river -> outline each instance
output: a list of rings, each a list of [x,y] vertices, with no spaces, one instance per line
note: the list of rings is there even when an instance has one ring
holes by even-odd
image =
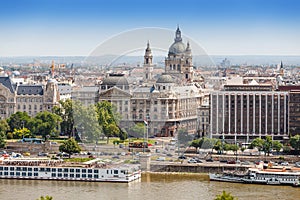
[[[207,175],[148,174],[144,174],[141,181],[129,183],[130,184],[118,183],[81,182],[63,181],[18,180],[6,179],[0,179],[0,200],[13,200],[17,199],[36,200],[42,195],[47,195],[52,196],[54,200],[77,200],[81,199],[88,200],[116,200],[120,199],[125,200],[166,200],[170,199],[175,200],[181,199],[188,200],[200,199],[207,200],[215,199],[213,198],[224,190],[235,196],[240,200],[271,200],[275,199],[286,200],[293,200],[300,199],[300,189],[289,186],[275,186],[247,184],[228,183],[216,182],[209,182]]]

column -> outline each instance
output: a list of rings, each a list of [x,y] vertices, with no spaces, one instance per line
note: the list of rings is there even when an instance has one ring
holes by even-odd
[[[262,104],[261,106],[262,101],[261,97],[261,93],[259,93],[259,138],[261,138],[261,128],[262,122],[261,117],[262,111],[261,113],[262,109]]]
[[[228,99],[228,117],[229,115],[228,120],[228,124],[229,122],[228,127],[228,134],[232,133],[231,132],[231,123],[230,125],[231,121],[231,95],[229,92]]]
[[[286,133],[286,123],[287,125],[286,120],[286,112],[287,114],[286,105],[286,101],[287,103],[286,97],[287,97],[285,93],[284,95],[284,136]]]
[[[213,125],[213,121],[214,123],[213,118],[213,101],[212,103],[213,99],[213,94],[214,93],[210,94],[210,123],[211,121],[210,126],[210,138],[212,138],[213,131],[213,127],[212,129]]]
[[[234,121],[235,119],[234,124],[235,128],[234,129],[235,139],[235,143],[236,145],[237,137],[237,94],[236,92],[234,97],[235,99],[234,98],[235,103],[234,101],[235,108],[234,113],[235,111],[234,116]]]
[[[268,95],[266,92],[265,97],[265,135],[267,135],[268,131],[268,125],[267,127],[268,123],[268,103],[267,105],[268,99]]]
[[[216,104],[217,104],[216,117],[216,133],[219,134],[219,92],[217,95],[217,99]]]
[[[223,121],[222,126],[223,126],[222,129],[222,138],[224,142],[225,136],[224,137],[225,131],[225,96],[223,92],[222,96],[223,94],[223,101],[222,99],[223,103],[222,106],[223,112],[222,116],[223,114],[223,120],[222,123]]]
[[[253,133],[254,135],[256,130],[255,129],[255,93],[253,93]]]
[[[249,141],[249,122],[250,124],[249,119],[249,94],[247,91],[247,144]]]

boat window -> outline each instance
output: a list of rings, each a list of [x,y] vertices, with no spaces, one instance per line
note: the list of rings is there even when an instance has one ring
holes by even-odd
[[[16,176],[20,176],[20,172],[16,172]]]
[[[80,169],[76,169],[76,173],[80,173]]]
[[[23,166],[22,171],[27,171],[27,169],[28,168],[24,167]]]
[[[80,174],[76,174],[76,178],[80,178]]]
[[[46,168],[46,171],[49,172],[50,172],[50,168]]]
[[[34,171],[38,171],[38,168],[34,168]]]
[[[62,169],[60,168],[58,168],[58,172],[62,172]]]
[[[92,169],[88,169],[88,173],[92,173]]]
[[[21,167],[16,167],[16,171],[21,171]]]
[[[34,173],[34,176],[38,176],[38,173]]]
[[[8,172],[4,172],[4,175],[8,175]]]
[[[60,173],[58,173],[58,177],[62,177],[62,174]]]
[[[64,168],[64,172],[68,172],[69,171],[68,168]]]
[[[2,172],[0,172],[0,176],[2,176]]]
[[[40,168],[40,171],[43,172],[45,171],[45,168]]]
[[[118,170],[114,170],[114,174],[118,174]]]
[[[30,172],[29,171],[28,176],[32,176],[32,173]]]
[[[107,174],[109,174],[109,170],[107,170]]]
[[[99,173],[99,170],[96,169],[95,171],[94,169],[94,173]]]
[[[56,177],[56,174],[54,173],[51,174],[52,177]]]
[[[94,175],[94,178],[99,178],[99,176],[98,175]]]
[[[88,178],[92,178],[92,174],[88,174]]]
[[[125,174],[125,172],[126,171],[122,170],[120,171],[121,175],[122,173]]]
[[[68,174],[64,174],[64,177],[68,177]]]
[[[10,172],[10,175],[13,176],[14,176],[14,172]],[[5,173],[6,173],[6,172],[5,171]],[[7,174],[8,176],[8,173]]]
[[[14,171],[14,167],[10,167],[10,170],[13,171]],[[3,169],[7,171],[8,169],[8,167],[3,167],[5,168]]]
[[[28,171],[32,171],[32,168],[28,168]]]
[[[74,169],[70,169],[70,172],[74,172]]]
[[[70,178],[71,176],[73,179],[74,175],[75,174],[70,174]]]
[[[82,169],[82,173],[86,173],[86,169]]]
[[[56,168],[52,168],[52,172],[56,172]]]
[[[26,176],[26,172],[22,172],[22,176]]]
[[[1,172],[3,169],[3,167],[0,167]]]
[[[86,178],[86,174],[82,174],[82,178]]]

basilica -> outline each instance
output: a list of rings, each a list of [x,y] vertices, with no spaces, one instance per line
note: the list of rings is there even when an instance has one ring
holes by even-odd
[[[103,80],[99,90],[99,97],[98,101],[106,100],[112,102],[117,108],[118,113],[122,115],[121,126],[127,130],[137,123],[146,123],[148,136],[174,136],[178,130],[182,129],[190,134],[195,134],[198,129],[197,112],[202,102],[203,96],[201,88],[198,84],[194,82],[194,69],[192,63],[192,57],[191,48],[188,41],[186,45],[183,42],[179,26],[175,33],[174,43],[169,48],[168,56],[165,59],[165,72],[159,76],[158,80],[154,80],[153,71],[153,56],[149,41],[145,51],[143,68],[144,70],[143,85],[131,88],[128,83],[125,76],[113,74]]]

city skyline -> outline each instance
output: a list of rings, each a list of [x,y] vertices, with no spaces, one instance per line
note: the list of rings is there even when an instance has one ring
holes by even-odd
[[[300,15],[297,11],[300,6],[299,2],[292,0],[259,1],[255,0],[243,1],[230,0],[224,1],[219,0],[207,1],[189,1],[185,3],[177,1],[169,1],[161,2],[156,0],[147,2],[133,1],[98,1],[92,0],[84,1],[80,0],[72,1],[39,1],[33,0],[21,1],[16,0],[2,3],[0,15],[0,24],[1,28],[0,37],[0,56],[45,56],[49,55],[62,56],[87,56],[100,44],[119,33],[137,28],[152,27],[164,28],[174,30],[178,24],[185,35],[191,38],[198,43],[205,49],[208,55],[300,55],[300,40],[297,34],[300,30],[297,23],[300,19]]]

